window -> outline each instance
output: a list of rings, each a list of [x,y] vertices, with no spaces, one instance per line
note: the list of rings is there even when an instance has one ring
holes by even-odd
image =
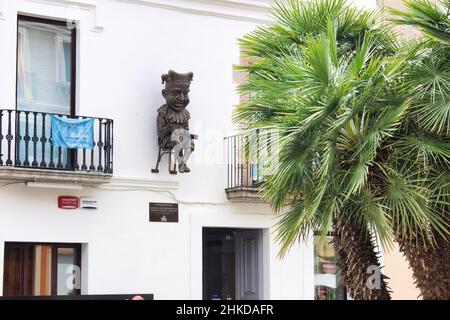
[[[5,242],[3,296],[31,296],[54,295],[80,295],[81,255],[81,244],[59,244],[37,243],[23,243]]]
[[[68,27],[66,22],[23,16],[18,16],[17,63],[17,110],[74,115],[75,89],[75,51],[76,29]]]
[[[45,167],[45,160],[51,157],[50,143],[46,144],[39,137],[51,138],[51,118],[48,113],[62,114],[71,116],[75,116],[75,86],[76,46],[76,28],[70,29],[66,22],[23,16],[19,16],[17,34],[17,75],[16,102],[17,116],[16,136],[20,137],[16,142],[16,166],[36,167],[40,164]],[[73,150],[63,150],[60,163],[68,164],[67,168],[72,168],[75,160]],[[29,145],[33,146],[33,156],[28,155]],[[60,156],[55,152],[55,158]]]
[[[317,300],[346,300],[346,293],[344,288],[340,284],[340,277],[336,262],[338,258],[332,243],[332,236],[327,236],[325,241],[315,241],[314,246],[314,266],[315,298]]]

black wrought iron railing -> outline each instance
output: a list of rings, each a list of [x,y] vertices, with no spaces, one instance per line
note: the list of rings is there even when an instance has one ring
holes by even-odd
[[[263,178],[262,171],[262,164],[259,155],[260,147],[262,142],[257,132],[257,135],[252,137],[240,134],[241,135],[235,135],[224,138],[226,148],[227,170],[227,188],[229,189],[243,187],[258,187]]]
[[[79,116],[72,116],[50,113],[4,109],[0,109],[0,166],[8,166],[32,168],[104,173],[113,174],[113,120],[105,118],[98,118]],[[94,118],[94,140],[92,149],[68,149],[54,146],[52,142],[51,115],[60,117],[78,119]]]

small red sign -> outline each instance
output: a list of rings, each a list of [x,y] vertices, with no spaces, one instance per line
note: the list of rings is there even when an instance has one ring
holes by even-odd
[[[58,207],[62,209],[77,209],[79,206],[79,198],[75,196],[59,196],[58,199]]]

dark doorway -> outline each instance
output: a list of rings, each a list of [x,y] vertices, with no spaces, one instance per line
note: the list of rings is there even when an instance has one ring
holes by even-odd
[[[255,229],[219,228],[203,228],[203,300],[231,300],[262,299],[262,250],[261,239],[262,231]]]

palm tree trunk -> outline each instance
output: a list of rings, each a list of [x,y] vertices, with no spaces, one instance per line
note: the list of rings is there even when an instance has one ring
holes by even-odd
[[[400,250],[408,260],[413,276],[416,287],[420,289],[422,298],[426,300],[450,300],[450,236],[443,237],[435,231],[433,231],[436,242],[433,246],[425,239],[417,236],[408,238],[397,236],[396,240],[399,244]],[[442,210],[444,215],[446,224],[450,223],[450,217],[447,216],[447,211]]]
[[[447,242],[441,237],[436,247],[430,247],[430,245],[419,245],[413,240],[407,241],[397,238],[399,244],[400,250],[405,256],[409,262],[410,268],[412,269],[415,285],[420,289],[422,298],[428,300],[432,299],[445,300],[450,299],[450,269],[449,265],[450,257],[450,249],[449,242]]]
[[[338,215],[334,220],[334,228],[335,236],[333,241],[339,260],[338,264],[341,273],[342,285],[346,287],[347,291],[353,299],[364,300],[391,300],[390,293],[385,280],[387,277],[380,272],[381,268],[378,258],[378,254],[375,249],[371,236],[368,230],[363,231],[354,220],[345,215]],[[375,270],[379,272],[380,277],[376,279],[376,274]]]

